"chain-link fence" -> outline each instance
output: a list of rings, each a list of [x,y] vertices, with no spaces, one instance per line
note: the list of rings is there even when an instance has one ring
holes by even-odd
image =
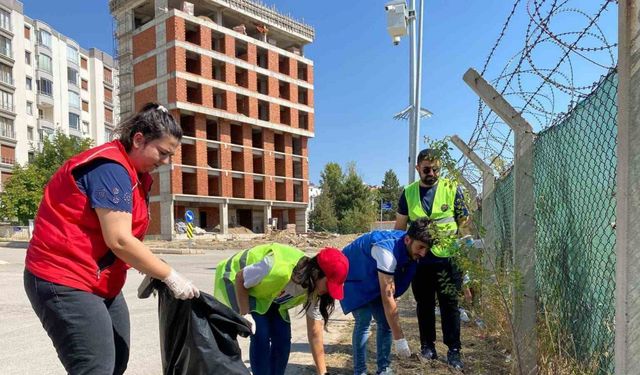
[[[537,284],[540,301],[548,314],[555,314],[564,331],[573,340],[568,344],[581,363],[594,363],[602,373],[613,372],[615,297],[615,230],[613,226],[615,219],[616,158],[617,74],[611,72],[601,82],[595,91],[570,112],[558,125],[550,128],[539,135],[534,146],[534,185],[536,228]]]
[[[615,262],[615,218],[616,158],[617,74],[613,71],[604,77],[595,90],[555,125],[538,134],[534,146],[534,181],[536,240],[536,280],[539,305],[548,315],[539,314],[539,319],[548,319],[559,324],[559,335],[565,339],[561,343],[563,352],[575,357],[577,361],[602,373],[612,373],[614,368]],[[513,201],[513,177],[510,173],[496,181],[494,190],[495,204],[492,211],[497,265],[510,268],[512,255]]]
[[[512,248],[513,208],[513,176],[511,171],[495,182],[494,194],[495,196],[494,215],[494,224],[496,247],[496,269],[507,269],[511,268],[513,255]]]

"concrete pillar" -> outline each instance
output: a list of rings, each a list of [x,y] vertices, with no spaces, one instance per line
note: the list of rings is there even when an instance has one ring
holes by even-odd
[[[270,203],[268,205],[264,207],[264,215],[263,213],[264,223],[265,233],[266,233],[270,230],[266,229],[269,228],[269,224],[270,220],[272,217],[272,207]]]
[[[229,224],[229,206],[227,202],[224,202],[219,204],[220,225],[220,233],[223,234],[228,234]]]
[[[522,116],[488,83],[474,69],[469,69],[464,75],[463,79],[490,108],[513,130],[515,135],[514,144],[514,209],[513,215],[514,229],[512,235],[513,263],[515,271],[519,273],[521,285],[515,285],[513,289],[513,316],[515,348],[516,359],[520,374],[537,374],[536,292],[535,269],[535,231],[534,208],[533,179],[533,133],[532,128]]]
[[[172,165],[166,165],[168,166],[163,166],[158,169],[158,181],[155,182],[159,184],[159,194],[161,198],[160,205],[160,218],[153,218],[156,220],[161,220],[160,233],[162,239],[167,240],[172,240],[173,238],[175,220],[174,215],[174,203],[171,192],[171,185]]]
[[[615,375],[640,373],[640,290],[640,274],[638,270],[640,266],[640,203],[640,136],[640,38],[640,0],[621,0],[619,4],[618,91],[617,189],[616,194],[617,203],[616,208],[616,306],[615,349]]]

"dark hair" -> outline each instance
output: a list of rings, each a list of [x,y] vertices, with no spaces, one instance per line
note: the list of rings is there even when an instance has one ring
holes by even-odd
[[[311,304],[316,302],[313,299],[317,281],[326,276],[317,262],[317,257],[312,257],[314,258],[304,257],[299,261],[294,270],[294,280],[307,290],[307,299],[302,308],[300,314],[304,314]],[[324,295],[318,295],[317,297],[319,301],[319,309],[324,321],[325,329],[326,331],[329,317],[333,313],[335,306],[335,300],[328,293]]]
[[[119,135],[119,139],[127,151],[131,150],[133,138],[136,133],[140,132],[144,137],[147,142],[161,138],[166,135],[170,135],[179,140],[182,138],[182,128],[175,120],[166,108],[156,103],[147,103],[135,116],[119,125],[116,131]]]
[[[437,229],[434,225],[432,221],[425,217],[426,218],[420,218],[412,222],[411,223],[407,232],[407,236],[412,239],[417,240],[429,245],[433,245],[434,234]]]
[[[434,149],[424,149],[419,152],[419,153],[417,157],[416,162],[419,163],[424,160],[434,161],[436,160],[440,160],[441,158],[441,154],[438,150]]]

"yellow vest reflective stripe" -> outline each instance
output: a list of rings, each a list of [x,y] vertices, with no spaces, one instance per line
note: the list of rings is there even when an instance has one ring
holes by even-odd
[[[455,220],[454,211],[455,201],[457,189],[457,184],[451,180],[440,178],[436,187],[436,191],[434,196],[431,215],[428,215],[422,207],[422,201],[420,195],[420,180],[416,181],[405,187],[404,192],[407,203],[409,216],[409,220],[413,222],[419,218],[426,217],[433,221],[438,230],[436,243],[432,246],[431,251],[435,256],[442,257],[450,257],[456,249],[456,240],[455,236],[458,228]]]
[[[293,270],[301,258],[305,256],[304,252],[292,247],[276,243],[272,243],[259,246],[240,252],[218,264],[216,268],[214,295],[221,302],[238,312],[239,310],[235,292],[235,281],[237,272],[247,266],[261,261],[268,255],[273,255],[274,263],[270,272],[259,284],[249,289],[249,309],[263,315],[267,312],[274,300],[290,281]],[[304,303],[307,296],[303,294],[288,301],[279,307],[280,315],[289,322],[288,309]]]

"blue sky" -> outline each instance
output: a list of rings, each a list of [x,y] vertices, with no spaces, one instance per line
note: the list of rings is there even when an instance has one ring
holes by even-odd
[[[310,181],[317,183],[323,167],[329,162],[337,162],[344,166],[351,161],[355,162],[358,170],[368,184],[380,184],[386,170],[393,169],[403,184],[407,181],[408,123],[394,120],[392,115],[408,106],[408,39],[403,39],[399,46],[393,46],[386,30],[384,1],[360,0],[327,0],[319,1],[297,0],[264,0],[268,4],[275,4],[277,9],[315,26],[316,41],[305,48],[305,55],[313,60],[315,65],[315,137],[310,143]],[[470,66],[480,70],[514,3],[510,0],[459,1],[425,0],[423,63],[422,106],[434,112],[434,116],[421,122],[421,135],[436,139],[456,133],[467,140],[476,124],[477,98],[462,80],[462,75]],[[25,14],[43,21],[79,42],[84,48],[95,47],[113,53],[112,22],[106,1],[86,0],[24,0]],[[515,14],[512,28],[494,57],[489,71],[494,77],[510,57],[524,45],[524,30],[529,19],[523,2]],[[597,80],[602,71],[588,67],[575,70],[589,83]],[[606,32],[615,34],[615,15],[609,14],[604,26]],[[572,30],[574,19],[566,18],[566,28]],[[542,48],[538,54],[542,60],[548,52]]]

